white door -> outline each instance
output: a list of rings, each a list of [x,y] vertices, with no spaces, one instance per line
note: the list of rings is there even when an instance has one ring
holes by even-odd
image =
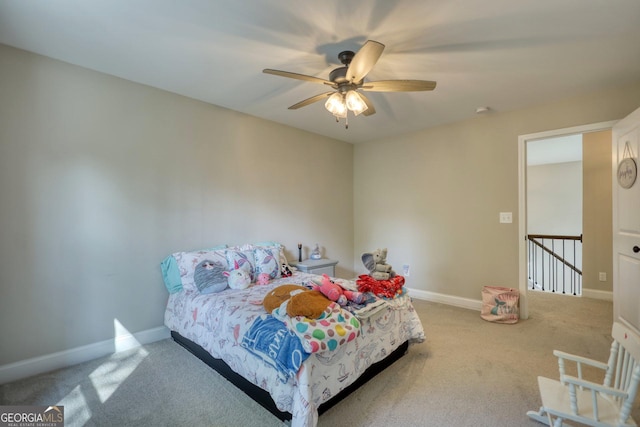
[[[613,174],[613,279],[614,300],[613,304],[614,320],[619,320],[640,332],[640,178],[636,177],[635,181],[631,186],[634,176],[634,163],[637,177],[638,156],[640,148],[640,108],[617,123],[613,128],[612,152]],[[633,157],[633,162],[624,159]]]

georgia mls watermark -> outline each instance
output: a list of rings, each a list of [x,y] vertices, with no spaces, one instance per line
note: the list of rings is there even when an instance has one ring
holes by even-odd
[[[0,427],[64,427],[64,406],[0,406]]]

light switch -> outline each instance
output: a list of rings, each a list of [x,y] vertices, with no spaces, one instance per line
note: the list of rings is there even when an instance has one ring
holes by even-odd
[[[512,223],[512,212],[500,212],[499,216],[500,220],[500,223]]]

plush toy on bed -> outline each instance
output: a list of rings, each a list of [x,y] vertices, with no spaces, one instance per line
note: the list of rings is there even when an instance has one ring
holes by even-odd
[[[397,275],[387,280],[375,280],[372,276],[363,274],[359,276],[356,281],[359,291],[364,292],[369,292],[375,294],[376,296],[391,299],[401,296],[405,293],[403,286],[405,282],[404,277],[400,275]]]
[[[248,272],[243,269],[234,269],[236,270],[226,271],[223,273],[225,277],[227,277],[228,284],[231,289],[244,289],[248,288],[251,284],[251,279]]]
[[[272,313],[276,309],[282,307],[286,307],[286,312],[290,317],[301,316],[313,319],[319,318],[322,314],[332,302],[319,292],[310,290],[303,286],[291,284],[285,284],[276,287],[265,296],[263,300],[263,306],[268,313]]]
[[[194,271],[194,282],[200,293],[205,294],[221,292],[223,290],[227,288],[227,278],[225,274],[226,266],[220,263],[209,260],[204,260],[197,265]]]
[[[288,277],[292,276],[293,273],[292,272],[288,265],[289,264],[284,263],[282,264],[281,265],[281,276],[284,277]]]
[[[323,274],[321,283],[314,281],[311,285],[313,290],[318,290],[329,299],[337,303],[342,306],[346,305],[348,301],[351,301],[360,304],[366,300],[366,296],[362,292],[350,291],[345,289],[336,283],[332,281],[328,275]]]
[[[260,273],[257,278],[256,284],[261,285],[265,285],[269,283],[270,279],[270,278],[269,274],[265,273]]]
[[[388,280],[396,276],[396,274],[391,265],[386,263],[387,252],[387,248],[382,249],[378,249],[370,253],[366,253],[362,254],[362,259],[363,263],[368,270],[371,277],[377,280]]]

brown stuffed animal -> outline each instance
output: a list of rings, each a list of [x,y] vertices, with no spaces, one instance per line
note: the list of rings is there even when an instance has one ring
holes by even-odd
[[[330,305],[331,301],[318,291],[313,291],[303,286],[289,284],[281,285],[275,288],[266,295],[263,301],[263,306],[268,313],[272,313],[273,310],[281,306],[284,301],[289,301],[286,310],[288,315],[292,317],[297,316],[302,316],[314,319],[318,318],[325,310]]]

